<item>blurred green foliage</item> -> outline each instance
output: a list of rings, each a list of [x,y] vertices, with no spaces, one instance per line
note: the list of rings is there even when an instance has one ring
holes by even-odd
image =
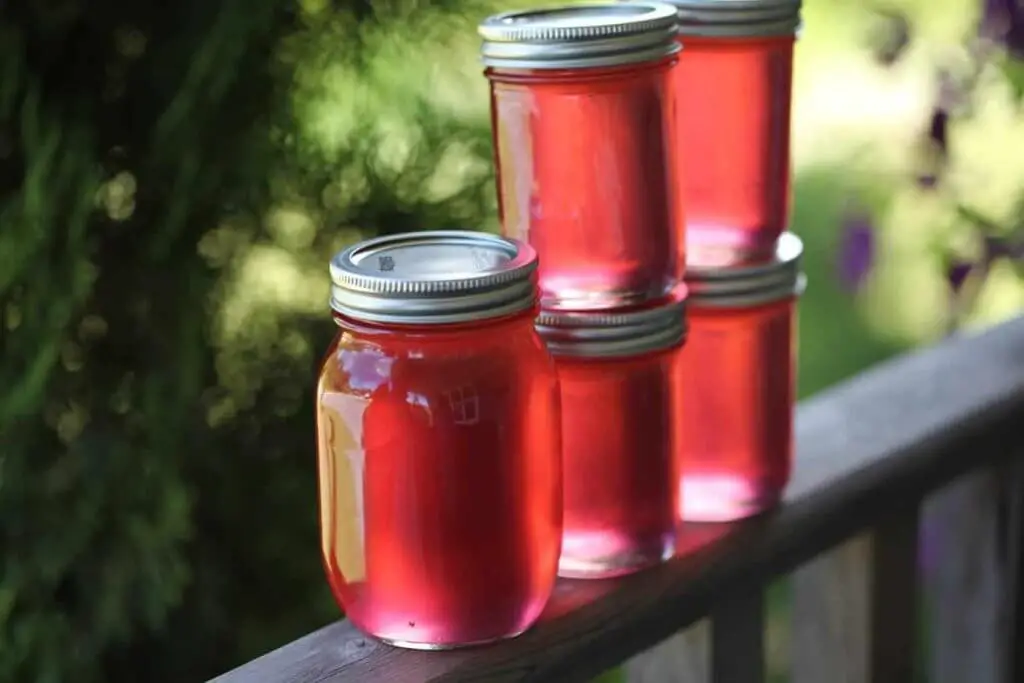
[[[457,7],[436,3],[427,21],[419,3],[223,2],[132,3],[119,0],[43,0],[4,6],[0,18],[0,335],[0,534],[4,548],[0,592],[0,682],[196,681],[301,634],[337,613],[324,588],[317,553],[311,395],[313,368],[332,328],[322,309],[326,254],[362,234],[480,223],[492,200],[486,122],[467,123],[432,107],[416,93],[399,100],[382,79],[360,77],[365,90],[337,89],[337,79],[363,73],[384,32],[379,16],[419,26],[422,41]],[[249,288],[282,279],[281,263],[317,275],[295,283],[304,310],[287,291],[279,302],[245,296]],[[450,149],[477,161],[446,186],[436,180],[439,162]],[[329,129],[346,102],[352,106],[349,130],[324,140],[322,121]],[[401,158],[381,156],[402,133]]]
[[[0,534],[3,540],[3,572],[0,584],[0,680],[23,682],[161,680],[159,675],[140,677],[130,663],[138,658],[175,679],[177,639],[163,643],[158,657],[134,657],[183,608],[197,611],[189,621],[208,638],[189,666],[216,655],[235,604],[236,578],[223,562],[207,564],[207,555],[228,550],[217,535],[243,536],[245,528],[218,529],[236,511],[208,505],[217,497],[229,505],[241,495],[225,478],[224,449],[240,445],[204,429],[202,394],[215,378],[207,343],[206,299],[218,276],[196,253],[197,242],[230,200],[257,209],[272,149],[258,123],[272,110],[272,81],[241,75],[267,73],[266,55],[291,20],[279,7],[236,0],[213,3],[140,4],[107,0],[87,3],[71,1],[4,4],[0,38],[0,152],[4,156],[0,182],[0,300],[3,306],[0,412]],[[238,560],[258,559],[248,547]]]

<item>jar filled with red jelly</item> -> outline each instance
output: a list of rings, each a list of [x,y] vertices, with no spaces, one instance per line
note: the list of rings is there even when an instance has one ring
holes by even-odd
[[[350,620],[365,632],[394,645],[422,649],[444,649],[513,637],[527,629],[541,614],[555,582],[562,530],[562,508],[558,385],[555,366],[533,326],[536,309],[536,252],[527,244],[477,232],[439,231],[380,237],[343,250],[331,261],[331,306],[338,331],[323,364],[317,387],[320,520],[323,560],[332,592]]]
[[[771,261],[778,237],[788,228],[791,200],[790,134],[794,43],[800,23],[800,0],[673,0],[679,11],[679,39],[686,46],[672,75],[678,97],[676,111],[677,148],[676,172],[682,179],[683,197],[686,207],[686,236],[687,266],[723,266]]]
[[[725,269],[691,268],[688,274],[688,336],[675,379],[675,451],[680,473],[681,519],[696,522],[723,522],[747,517],[771,508],[779,501],[791,476],[796,366],[796,303],[806,281],[799,269],[803,243],[792,233],[782,234],[773,260],[766,264]]]
[[[673,461],[671,391],[673,371],[684,336],[684,287],[680,286],[668,301],[648,307],[616,312],[541,312],[536,325],[557,363],[561,390],[564,487],[564,526],[559,575],[577,578],[600,578],[627,574],[661,562],[673,556],[678,505],[678,476]]]
[[[670,186],[667,143],[672,123],[670,70],[677,60],[676,12],[671,6],[655,3],[610,3],[510,12],[493,16],[481,23],[482,59],[491,90],[492,123],[500,216],[504,234],[531,243],[542,256],[539,274],[542,307],[549,310],[609,309],[638,304],[666,296],[678,281],[681,268],[676,241],[682,216]]]

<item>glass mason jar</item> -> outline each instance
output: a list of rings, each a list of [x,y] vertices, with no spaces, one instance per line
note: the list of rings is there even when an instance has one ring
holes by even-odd
[[[684,521],[719,522],[744,518],[770,508],[779,501],[791,475],[796,365],[796,300],[805,287],[805,279],[800,271],[801,241],[791,233],[781,235],[774,260],[767,264],[725,269],[689,269],[688,330],[687,348],[680,354],[679,371],[674,384],[675,398],[676,455],[681,474],[681,516]]]
[[[686,206],[686,236],[687,266],[704,267],[766,262],[773,258],[776,240],[788,228],[791,200],[790,136],[794,41],[800,22],[800,0],[673,0],[679,11],[679,38],[686,48],[672,74],[678,98],[676,110],[677,158]]]
[[[541,255],[539,279],[542,307],[551,310],[606,309],[638,304],[665,296],[679,280],[681,268],[676,242],[682,215],[670,186],[667,143],[671,128],[669,70],[677,61],[676,13],[673,7],[652,2],[570,6],[493,15],[481,24],[482,56],[491,90],[492,125],[501,223],[505,235],[530,242]]]
[[[541,312],[536,326],[556,361],[561,390],[564,482],[564,527],[559,574],[566,577],[593,578],[624,575],[663,561],[673,556],[678,505],[678,476],[673,463],[671,394],[670,385],[685,329],[684,308],[685,287],[680,286],[669,301],[651,307],[613,312]]]
[[[536,621],[553,589],[560,547],[562,509],[558,386],[555,367],[533,326],[536,309],[536,253],[529,245],[478,232],[440,231],[380,237],[343,250],[331,262],[333,316],[339,329],[324,361],[317,386],[320,523],[323,557],[330,587],[349,619],[365,632],[394,645],[423,649],[442,649],[514,637]]]

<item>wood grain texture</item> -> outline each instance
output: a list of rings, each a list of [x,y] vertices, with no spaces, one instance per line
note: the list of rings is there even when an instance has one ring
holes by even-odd
[[[976,337],[960,337],[878,366],[801,404],[797,418],[797,462],[785,505],[772,514],[723,528],[719,536],[662,566],[631,577],[605,581],[562,581],[539,625],[518,639],[494,646],[441,653],[398,651],[366,639],[345,622],[336,623],[215,679],[219,683],[419,683],[455,681],[582,683],[711,613],[713,607],[738,589],[762,584],[862,530],[869,528],[960,474],[1012,458],[1010,446],[1024,446],[1024,319],[1017,319]]]
[[[623,667],[626,683],[710,683],[710,624],[708,620],[702,620],[683,630],[629,660]]]
[[[1022,607],[1020,595],[1022,524],[1024,509],[1024,468],[1019,462],[1007,467],[991,468],[972,474],[938,491],[925,503],[924,552],[924,586],[928,608],[931,645],[928,660],[929,682],[952,683],[969,680],[973,683],[999,683],[1024,680],[1024,674],[1017,663],[1024,633],[1021,628]]]
[[[878,525],[873,533],[862,535],[812,561],[794,573],[792,624],[794,635],[791,657],[793,683],[832,681],[839,683],[909,683],[913,682],[917,653],[918,612],[917,607],[917,565],[918,513],[914,506]]]
[[[997,520],[999,512],[999,481],[995,471],[987,470],[971,475],[945,488],[928,500],[925,506],[924,549],[924,587],[929,616],[930,648],[928,663],[929,680],[935,683],[957,683],[964,680],[973,683],[1001,683],[1000,636],[1002,604],[1000,560],[998,556]]]
[[[868,637],[870,625],[869,578],[872,550],[871,536],[862,535],[819,557],[794,572],[792,584],[793,591],[791,661],[793,683],[869,683],[868,651]]]

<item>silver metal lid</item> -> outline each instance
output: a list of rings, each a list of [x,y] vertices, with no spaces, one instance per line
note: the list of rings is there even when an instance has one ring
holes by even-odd
[[[801,295],[806,285],[806,278],[799,267],[803,249],[802,241],[790,231],[780,235],[773,260],[764,264],[717,268],[702,268],[688,267],[685,277],[689,290],[689,300],[692,305],[736,308],[751,307]]]
[[[763,37],[796,34],[800,27],[801,0],[670,0],[678,10],[679,36],[731,37]]]
[[[610,2],[575,5],[507,12],[491,16],[478,25],[478,33],[483,39],[481,50],[483,64],[488,66],[517,69],[552,69],[605,67],[657,60],[677,53],[680,48],[677,39],[677,10],[672,5],[656,2]]]
[[[359,243],[341,251],[331,261],[331,308],[338,313],[356,320],[370,322],[408,324],[441,324],[485,320],[528,310],[536,304],[536,251],[527,244],[485,233],[466,231],[430,231],[380,237]]]
[[[616,312],[566,312],[544,311],[537,317],[535,326],[551,354],[558,356],[589,357],[623,357],[664,350],[676,346],[684,340],[686,331],[685,310],[686,287],[680,286],[669,303],[657,307]]]

